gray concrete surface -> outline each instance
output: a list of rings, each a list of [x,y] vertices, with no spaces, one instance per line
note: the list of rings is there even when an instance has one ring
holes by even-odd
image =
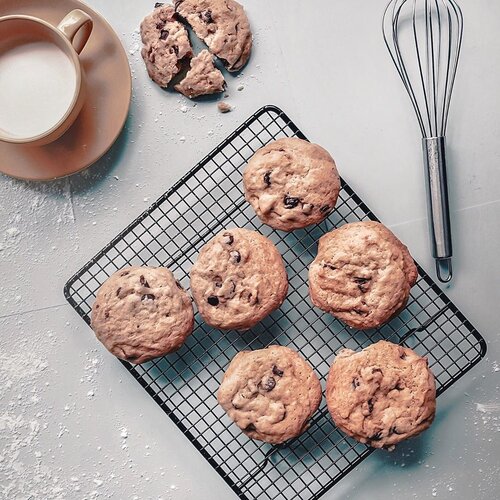
[[[234,499],[234,494],[120,364],[97,343],[90,330],[65,302],[61,289],[68,277],[259,106],[273,102],[283,108],[310,138],[332,151],[342,175],[386,224],[407,243],[416,259],[432,274],[434,266],[428,250],[419,132],[408,102],[383,45],[379,26],[384,0],[323,0],[315,2],[248,0],[244,2],[255,32],[255,52],[241,75],[228,79],[229,102],[236,106],[234,112],[220,116],[213,102],[192,103],[173,93],[160,90],[147,77],[140,56],[138,24],[154,3],[147,1],[90,0],[117,31],[127,51],[133,74],[134,96],[126,128],[110,152],[88,171],[53,183],[33,184],[0,177],[0,458],[0,499],[96,498],[136,499]],[[500,134],[499,3],[493,0],[462,0],[466,23],[465,43],[448,126],[449,174],[457,275],[446,292],[488,341],[488,357],[440,398],[436,422],[428,432],[391,453],[376,452],[323,497],[326,499],[418,499],[435,498],[493,500],[499,497],[500,347],[497,310],[500,299],[500,266],[498,261],[500,206]]]

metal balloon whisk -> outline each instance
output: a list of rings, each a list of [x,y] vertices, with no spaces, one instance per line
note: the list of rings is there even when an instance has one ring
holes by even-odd
[[[422,133],[422,138],[428,200],[428,209],[433,257],[436,259],[436,271],[441,282],[449,282],[452,277],[452,246],[446,170],[445,139],[451,97],[461,49],[463,33],[463,16],[460,8],[455,0],[391,0],[385,10],[383,20],[383,34],[385,43],[411,101]]]

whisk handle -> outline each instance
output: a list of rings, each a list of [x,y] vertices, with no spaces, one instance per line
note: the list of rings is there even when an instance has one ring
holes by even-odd
[[[423,150],[426,175],[426,181],[428,204],[428,212],[431,238],[432,254],[436,261],[436,267],[438,278],[443,282],[451,281],[452,274],[451,261],[452,253],[452,244],[450,218],[446,166],[445,143],[445,137],[423,138]],[[445,270],[444,275],[442,270],[443,266]]]

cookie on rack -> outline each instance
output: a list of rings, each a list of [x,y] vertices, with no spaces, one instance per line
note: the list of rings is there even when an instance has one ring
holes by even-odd
[[[214,66],[213,57],[206,48],[190,61],[190,69],[180,83],[174,86],[175,90],[192,99],[200,96],[223,92],[225,88],[225,81],[223,76],[219,69]]]
[[[262,222],[276,229],[290,231],[320,222],[328,216],[335,206],[340,191],[340,181],[334,160],[326,150],[319,146],[297,138],[284,138],[272,142],[257,151],[248,162],[243,174],[245,196]]]
[[[282,258],[275,246],[270,240],[255,231],[241,228],[223,230],[206,244],[202,248],[190,273],[192,294],[199,311],[205,322],[214,327],[226,330],[231,329],[248,330],[281,305],[286,296],[288,285],[287,276]]]
[[[175,18],[175,10],[173,6],[159,4],[159,7],[155,8],[152,13],[145,17],[140,26],[140,30],[143,47],[141,53],[149,75],[152,80],[162,87],[167,87],[172,78],[181,70],[182,62],[192,57],[192,50],[188,33],[184,25]]]
[[[409,297],[411,287],[415,284],[418,276],[417,268],[406,246],[388,229],[373,220],[347,224],[324,235],[319,240],[318,253],[309,269],[309,288],[311,299],[314,305],[331,314],[353,328],[362,329],[374,328],[382,325],[396,315],[405,307]]]
[[[420,356],[412,350],[386,341],[380,341],[358,352],[347,349],[340,350],[332,365],[327,379],[326,398],[329,411],[336,425],[344,432],[355,439],[376,448],[392,449],[396,444],[408,438],[415,436],[428,428],[434,419],[436,407],[436,393],[435,380],[426,358]]]
[[[261,350],[239,352],[233,359],[224,375],[223,380],[217,394],[217,399],[228,415],[246,435],[252,438],[274,444],[282,443],[301,434],[308,426],[308,422],[319,406],[322,395],[320,382],[310,366],[299,354],[287,347],[275,345]]]
[[[220,59],[229,71],[239,71],[247,62],[250,56],[252,45],[252,34],[247,16],[242,6],[234,0],[175,0],[175,10],[180,17],[190,24],[197,36],[203,40],[211,52]]]
[[[138,364],[177,350],[193,331],[194,315],[191,299],[174,277],[171,271],[165,268],[141,267],[128,267],[115,272],[99,288],[92,308],[91,325],[97,337],[112,354],[124,360]]]

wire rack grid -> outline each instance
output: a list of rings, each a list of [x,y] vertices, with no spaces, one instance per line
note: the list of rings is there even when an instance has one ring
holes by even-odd
[[[419,266],[419,278],[406,308],[400,315],[382,328],[366,331],[354,331],[312,306],[308,295],[307,270],[317,251],[317,241],[324,233],[345,223],[363,220],[377,220],[372,212],[344,181],[336,208],[322,224],[289,233],[276,231],[262,224],[244,199],[241,182],[241,170],[255,151],[270,141],[288,136],[305,137],[284,112],[274,106],[265,106],[253,115],[74,275],[65,286],[65,297],[89,325],[91,307],[98,288],[114,271],[129,265],[165,266],[170,268],[185,288],[189,289],[189,272],[202,245],[223,228],[246,227],[260,231],[276,244],[286,263],[290,286],[288,296],[281,307],[248,332],[222,332],[206,325],[196,313],[194,332],[180,350],[173,354],[136,366],[123,362],[125,366],[241,499],[317,499],[371,453],[372,449],[343,435],[332,422],[324,401],[303,435],[281,446],[274,446],[249,439],[230,421],[218,404],[215,395],[225,370],[235,354],[242,350],[262,348],[271,344],[287,345],[300,352],[314,368],[324,386],[330,365],[337,351],[344,347],[358,350],[382,338],[406,345],[427,356],[436,378],[439,395],[476,364],[486,353],[485,341],[470,323]]]

